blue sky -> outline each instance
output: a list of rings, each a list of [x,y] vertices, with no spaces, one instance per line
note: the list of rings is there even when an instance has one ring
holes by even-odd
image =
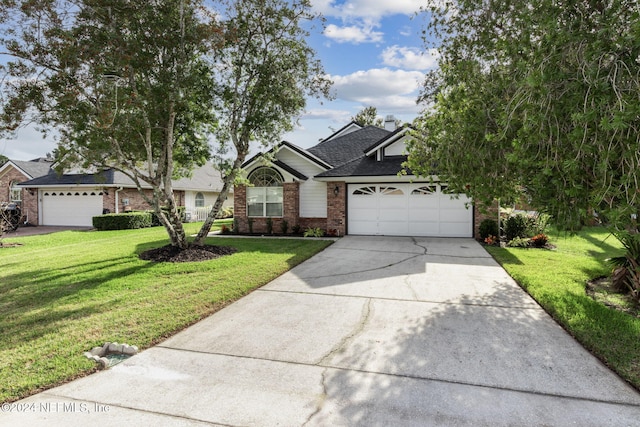
[[[410,122],[415,118],[422,107],[415,104],[425,72],[435,66],[435,56],[425,50],[420,34],[425,24],[423,15],[414,16],[420,7],[429,4],[423,0],[311,0],[314,10],[323,14],[326,19],[325,27],[313,30],[309,43],[316,51],[334,85],[332,91],[335,97],[332,101],[325,100],[321,103],[313,99],[309,100],[305,114],[299,119],[299,125],[294,132],[283,135],[283,139],[305,148],[313,146],[320,140],[348,123],[357,112],[368,106],[376,107],[380,118],[391,114],[405,122]],[[32,126],[19,131],[16,139],[8,140],[0,139],[0,153],[14,160],[27,160],[42,156],[54,149],[55,145],[51,137],[45,141]]]

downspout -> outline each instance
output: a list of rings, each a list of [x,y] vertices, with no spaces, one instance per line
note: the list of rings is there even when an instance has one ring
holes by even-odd
[[[119,197],[118,193],[122,190],[123,190],[123,188],[122,186],[115,190],[115,213],[118,214],[119,212]]]

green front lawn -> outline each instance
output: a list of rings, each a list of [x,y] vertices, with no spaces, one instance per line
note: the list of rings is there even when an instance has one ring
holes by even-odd
[[[0,248],[0,402],[11,401],[93,371],[96,364],[84,357],[82,353],[107,341],[137,345],[141,350],[158,342],[273,279],[328,246],[331,242],[316,240],[209,238],[207,243],[235,247],[239,252],[216,260],[194,263],[154,263],[140,260],[137,255],[142,251],[167,244],[167,236],[162,226],[151,229],[96,232],[71,231],[5,240],[23,243],[20,247]],[[195,234],[201,223],[184,224],[188,233]]]
[[[520,285],[551,315],[571,334],[588,349],[622,377],[640,390],[640,319],[608,307],[592,299],[585,291],[586,280],[610,274],[610,268],[605,264],[605,259],[623,253],[620,243],[603,228],[586,228],[576,236],[558,235],[551,235],[551,243],[557,246],[556,250],[527,249],[487,247],[487,249]]]

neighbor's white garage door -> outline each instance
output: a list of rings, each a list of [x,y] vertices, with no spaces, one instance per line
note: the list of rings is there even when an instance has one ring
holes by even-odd
[[[450,194],[446,194],[446,187],[438,184],[348,184],[348,234],[365,235],[431,236],[444,237],[472,237],[473,215],[472,208],[464,205],[471,200],[462,194],[458,199],[452,199]]]
[[[92,226],[92,216],[101,215],[103,211],[103,194],[101,191],[89,190],[66,190],[46,190],[41,193],[42,207],[42,225],[70,226]]]

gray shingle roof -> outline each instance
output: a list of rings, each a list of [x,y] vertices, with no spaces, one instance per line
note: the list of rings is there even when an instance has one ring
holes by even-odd
[[[390,131],[373,126],[367,126],[361,129],[336,138],[331,140],[326,140],[307,150],[308,151],[323,160],[332,165],[334,168],[345,164],[363,156],[365,150],[391,133]]]
[[[26,161],[10,160],[13,164],[27,174],[32,178],[40,177],[46,175],[50,173],[53,162],[42,159],[35,159],[31,161]]]
[[[21,186],[28,187],[53,186],[92,185],[107,186],[122,186],[131,187],[135,186],[134,182],[123,173],[110,169],[103,172],[92,174],[67,174],[59,175],[53,172],[43,176],[21,183]],[[175,190],[194,190],[220,192],[223,182],[219,171],[215,169],[212,163],[209,162],[203,166],[194,170],[191,177],[187,177],[177,180],[173,180],[173,186]],[[149,186],[143,185],[145,188]]]
[[[361,176],[393,176],[402,170],[402,163],[408,158],[405,156],[391,156],[385,157],[383,161],[376,161],[375,157],[365,157],[363,156],[331,170],[315,175],[318,177],[338,177]],[[407,170],[407,174],[411,174],[411,170]]]

